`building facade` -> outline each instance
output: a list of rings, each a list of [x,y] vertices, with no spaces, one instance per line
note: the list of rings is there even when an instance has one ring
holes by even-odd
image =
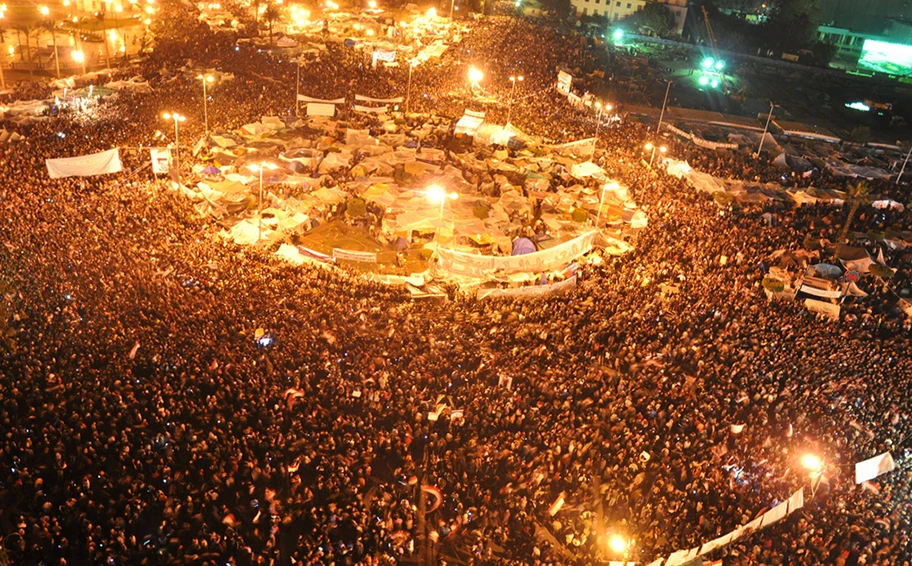
[[[674,14],[676,33],[680,35],[684,27],[690,0],[571,0],[578,17],[590,15],[607,17],[612,22],[621,20],[643,9],[648,3],[652,2],[665,5]]]

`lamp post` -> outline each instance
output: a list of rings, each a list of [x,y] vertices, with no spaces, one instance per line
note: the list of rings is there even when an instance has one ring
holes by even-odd
[[[43,5],[38,8],[39,12],[47,21],[50,25],[50,29],[52,37],[52,41],[54,49],[54,53],[56,74],[56,78],[60,79],[60,70],[57,45],[56,42],[55,21],[50,16],[50,11],[49,6]]]
[[[413,70],[416,65],[416,59],[409,60],[409,72],[407,86],[407,94],[405,104],[405,111],[408,115],[410,108],[410,90]]]
[[[905,169],[908,162],[912,153],[912,146],[910,149],[905,158],[903,164],[899,173],[897,177],[896,184],[899,185]]]
[[[619,186],[617,182],[612,181],[603,185],[600,198],[597,218],[595,225],[596,230],[599,227],[599,223],[601,219],[602,210],[605,193],[610,189],[615,189]]]
[[[666,107],[672,81],[667,81],[667,86],[662,108],[656,131],[657,135],[660,131],[661,125]]]
[[[180,177],[179,131],[179,123],[184,122],[186,117],[177,113],[172,113],[166,112],[162,115],[165,120],[173,120],[175,131],[175,162],[177,173],[177,180],[179,186],[181,182]]]
[[[818,455],[807,453],[801,457],[801,465],[808,470],[811,483],[812,497],[815,496],[826,467],[825,462]]]
[[[295,116],[298,117],[299,115],[299,102],[300,93],[299,95],[300,79],[300,75],[301,61],[299,56],[297,61],[296,80],[296,86],[295,109]]]
[[[600,129],[602,112],[606,109],[610,111],[613,107],[609,104],[602,105],[601,102],[596,102],[596,107],[597,111],[596,115],[597,121],[595,136],[593,143],[593,157],[595,152]]]
[[[445,189],[439,185],[431,185],[426,189],[425,194],[429,201],[435,204],[439,202],[439,222],[442,228],[443,222],[443,214],[444,206],[447,200],[454,200],[458,199],[458,194],[454,192],[447,193]],[[439,228],[435,234],[436,238],[439,234]]]
[[[759,158],[765,139],[768,129],[773,113],[775,105],[770,101],[770,110],[760,142],[756,153],[754,158]]]
[[[619,535],[611,535],[608,539],[608,548],[617,553],[623,555],[625,563],[627,560],[627,556],[630,551],[630,541]]]
[[[85,57],[85,53],[81,50],[73,51],[72,54],[74,61],[81,63],[82,69],[82,73],[86,75]]]
[[[0,87],[4,90],[6,89],[5,78],[3,72],[3,62],[0,58]],[[0,19],[5,19],[5,9],[6,5],[4,3],[0,8]]]
[[[211,83],[214,81],[214,77],[211,75],[205,75],[205,76],[201,74],[196,78],[201,79],[203,88],[203,99],[204,115],[205,133],[207,137],[209,133],[208,122],[207,101],[208,97],[207,92],[207,83]]]
[[[451,0],[450,11],[449,17],[452,22],[454,10],[454,6],[455,0]]]
[[[484,73],[479,69],[474,66],[470,66],[468,72],[468,77],[470,85],[473,90],[484,77]]]
[[[663,154],[667,152],[667,146],[656,146],[652,143],[648,143],[644,146],[647,151],[651,151],[651,156],[649,164],[650,169],[653,165],[654,159],[657,151]]]
[[[258,214],[258,244],[262,237],[262,222],[263,200],[263,170],[268,169],[273,170],[277,168],[275,164],[267,162],[262,162],[258,164],[250,165],[249,169],[259,172],[259,191]]]
[[[510,98],[508,108],[508,114],[506,123],[509,125],[512,111],[512,107],[514,99],[515,91],[516,86],[517,82],[522,82],[525,78],[521,75],[517,76],[511,76],[509,79],[512,84]]]

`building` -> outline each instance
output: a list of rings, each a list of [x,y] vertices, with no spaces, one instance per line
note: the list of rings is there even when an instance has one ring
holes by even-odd
[[[571,0],[578,17],[589,15],[606,17],[611,21],[619,21],[641,10],[650,2],[662,4],[669,8],[675,17],[676,34],[681,35],[688,10],[689,0]]]
[[[576,12],[577,16],[591,15],[596,16],[604,16],[613,21],[617,21],[633,14],[645,6],[647,0],[571,0]]]

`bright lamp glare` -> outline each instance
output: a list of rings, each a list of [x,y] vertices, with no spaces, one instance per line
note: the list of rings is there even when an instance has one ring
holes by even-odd
[[[722,70],[725,66],[725,62],[721,60],[715,62],[715,68],[718,70]]]
[[[717,88],[719,85],[719,80],[717,79],[712,79],[711,84],[711,85],[713,88]]]
[[[613,32],[613,36],[614,40],[619,41],[623,38],[624,34],[624,30],[618,29]]]
[[[709,79],[707,77],[703,76],[701,76],[698,80],[699,84],[703,86],[707,85],[709,83]]]
[[[482,71],[473,66],[469,68],[468,75],[470,82],[474,83],[478,83],[483,79],[484,75]]]
[[[854,102],[850,103],[847,103],[844,105],[848,108],[864,112],[870,111],[870,107],[862,102]]]
[[[814,472],[820,471],[822,469],[823,463],[820,457],[813,454],[809,453],[802,456],[801,461],[802,466],[808,470]]]
[[[705,58],[702,63],[703,68],[709,68],[713,67],[714,59],[710,57],[711,58]]]
[[[613,552],[617,553],[621,553],[625,551],[627,547],[627,542],[622,536],[614,534],[610,536],[608,543],[609,547]]]

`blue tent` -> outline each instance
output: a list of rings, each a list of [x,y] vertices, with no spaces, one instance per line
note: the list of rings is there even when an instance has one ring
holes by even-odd
[[[521,237],[513,241],[512,250],[512,256],[534,253],[537,249],[533,241],[525,237]]]

